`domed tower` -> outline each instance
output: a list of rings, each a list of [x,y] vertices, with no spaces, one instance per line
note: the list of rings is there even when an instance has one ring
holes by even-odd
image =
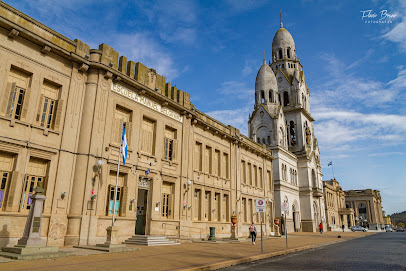
[[[282,18],[280,24],[280,29],[276,33],[273,39],[272,44],[272,63],[271,67],[276,74],[278,68],[282,69],[286,73],[293,75],[294,71],[298,71],[302,68],[296,54],[295,43],[292,36],[289,31],[283,28]]]
[[[277,103],[276,95],[278,91],[277,86],[276,78],[274,73],[268,64],[266,64],[266,60],[264,58],[264,62],[257,74],[255,85],[255,107],[261,104]]]
[[[270,146],[280,146],[287,149],[286,122],[283,112],[278,99],[278,86],[275,75],[271,68],[264,59],[263,65],[260,68],[257,75],[255,85],[255,104],[253,113],[249,118],[249,137],[255,141]]]

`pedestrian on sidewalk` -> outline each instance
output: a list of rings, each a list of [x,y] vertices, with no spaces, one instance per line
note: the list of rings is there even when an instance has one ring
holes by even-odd
[[[345,228],[344,224],[343,223],[342,228],[343,233]]]
[[[320,234],[324,233],[323,232],[323,226],[321,222],[320,222],[319,226]]]
[[[253,221],[249,229],[251,236],[252,240],[252,244],[255,245],[256,236],[257,230],[255,224],[254,226],[254,222]]]

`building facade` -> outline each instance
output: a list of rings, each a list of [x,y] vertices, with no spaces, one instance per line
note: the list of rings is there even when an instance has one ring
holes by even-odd
[[[364,227],[366,227],[372,230],[378,230],[383,229],[385,224],[383,218],[380,192],[378,190],[366,189],[364,190],[351,190],[345,191],[345,196],[346,208],[350,208],[354,209],[355,223]]]
[[[206,237],[211,226],[216,227],[216,236],[231,237],[230,215],[238,216],[238,236],[247,236],[250,221],[259,222],[259,214],[255,212],[255,200],[266,199],[267,211],[264,217],[264,234],[271,234],[275,214],[272,154],[267,147],[244,136],[235,128],[225,125],[197,110],[191,102],[189,94],[166,82],[164,77],[139,62],[129,61],[105,43],[93,50],[84,42],[67,38],[0,1],[0,172],[1,176],[0,199],[0,246],[13,245],[22,236],[31,201],[29,197],[38,183],[42,182],[46,192],[42,222],[41,234],[47,245],[70,245],[103,243],[106,238],[106,228],[111,225],[113,209],[115,204],[119,239],[123,241],[135,234],[172,236],[181,239]],[[118,175],[117,168],[122,127],[126,130],[128,145],[128,157],[125,165],[121,164]],[[119,195],[114,203],[115,192]]]
[[[336,179],[332,179],[328,181],[323,181],[325,207],[327,230],[334,231],[341,231],[343,224],[345,229],[352,229],[350,228],[355,225],[354,209],[350,208],[346,208],[345,201],[345,194],[343,190]]]
[[[320,155],[317,139],[314,134],[313,125],[314,120],[311,115],[309,106],[310,92],[307,86],[302,65],[298,59],[293,38],[289,32],[284,28],[281,21],[280,29],[275,34],[272,44],[272,60],[267,64],[265,60],[258,72],[255,84],[255,104],[253,113],[249,117],[249,135],[251,139],[266,146],[271,151],[274,158],[273,169],[275,188],[275,210],[277,218],[282,216],[280,207],[283,202],[288,203],[290,207],[287,217],[288,231],[317,231],[320,222],[324,223],[325,215]]]

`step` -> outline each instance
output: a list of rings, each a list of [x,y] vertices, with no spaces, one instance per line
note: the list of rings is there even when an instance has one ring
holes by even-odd
[[[173,241],[169,240],[164,236],[153,236],[139,235],[135,235],[125,241],[124,244],[142,245],[151,246],[170,245],[175,245],[180,244]]]

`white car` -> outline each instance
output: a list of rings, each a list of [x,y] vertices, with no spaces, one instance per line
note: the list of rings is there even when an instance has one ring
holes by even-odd
[[[354,231],[358,231],[367,232],[368,230],[369,229],[359,226],[353,226],[351,229],[351,231],[356,232]]]

